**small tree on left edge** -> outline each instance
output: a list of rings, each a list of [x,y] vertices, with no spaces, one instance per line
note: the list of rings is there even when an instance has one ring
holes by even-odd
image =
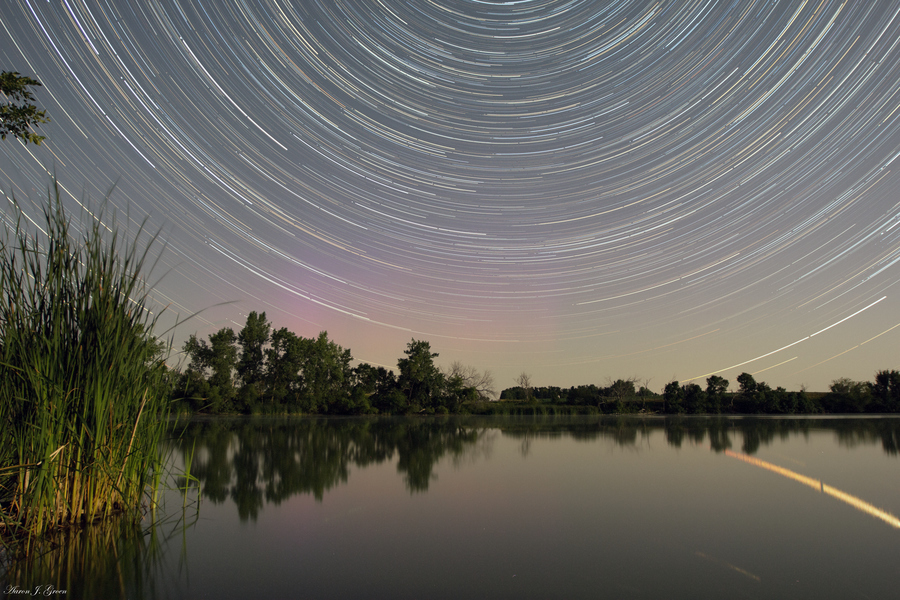
[[[39,81],[25,76],[21,76],[18,72],[4,71],[0,74],[0,91],[5,97],[6,103],[0,106],[0,138],[6,139],[7,135],[11,135],[22,140],[26,143],[30,142],[38,145],[46,138],[35,133],[31,130],[43,123],[49,123],[50,119],[46,115],[46,111],[38,109],[34,103],[35,99],[29,88],[42,85]]]

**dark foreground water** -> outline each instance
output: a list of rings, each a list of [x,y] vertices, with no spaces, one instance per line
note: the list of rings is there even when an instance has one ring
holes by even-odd
[[[9,598],[64,590],[66,598],[567,598],[888,598],[900,595],[900,418],[854,419],[522,417],[515,418],[206,420],[191,423],[171,451],[178,466],[193,451],[187,495],[171,490],[152,527],[150,514],[140,527],[74,535],[41,562],[11,569],[2,584]]]

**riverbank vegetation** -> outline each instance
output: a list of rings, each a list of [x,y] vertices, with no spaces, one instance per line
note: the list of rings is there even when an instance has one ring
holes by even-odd
[[[397,372],[363,363],[353,366],[351,352],[329,339],[326,331],[313,338],[303,338],[284,328],[273,331],[264,313],[251,312],[239,333],[225,327],[202,341],[192,334],[183,347],[188,367],[172,377],[172,409],[182,412],[216,414],[290,414],[351,415],[362,414],[523,414],[783,414],[900,413],[900,371],[880,370],[872,382],[858,382],[843,378],[834,381],[829,392],[790,391],[758,381],[749,373],[738,375],[735,390],[729,381],[718,375],[707,377],[705,388],[694,382],[669,382],[659,394],[650,390],[646,381],[641,386],[636,378],[607,380],[605,385],[588,384],[569,388],[532,386],[530,374],[522,373],[516,380],[516,386],[502,390],[497,403],[492,373],[456,362],[444,370],[434,364],[437,357],[428,342],[412,339],[397,364]]]
[[[102,209],[91,214],[80,237],[73,230],[54,183],[44,210],[44,221],[31,232],[21,207],[12,201],[0,249],[0,396],[0,541],[27,554],[33,543],[49,531],[129,513],[136,517],[147,502],[148,485],[161,473],[157,446],[167,429],[167,421],[158,417],[166,413],[168,398],[164,357],[166,345],[151,335],[157,318],[147,310],[148,290],[142,275],[157,239],[140,229],[130,243],[123,240],[112,216]]]
[[[496,406],[478,407],[481,414],[598,414],[763,414],[780,415],[803,414],[866,414],[900,412],[900,373],[896,370],[877,371],[873,382],[855,381],[845,378],[833,381],[828,392],[789,391],[781,387],[773,388],[764,382],[757,382],[751,374],[743,373],[737,377],[737,389],[731,390],[729,381],[717,375],[708,377],[704,388],[699,383],[673,381],[665,385],[662,394],[656,394],[643,385],[637,390],[635,379],[615,380],[606,386],[586,385],[568,388],[549,387],[525,388],[518,386],[504,390],[501,394],[501,401]]]
[[[292,413],[335,415],[370,414],[445,414],[459,411],[467,403],[491,400],[494,395],[492,375],[458,363],[443,371],[433,362],[437,355],[426,341],[412,340],[398,362],[398,373],[364,363],[351,367],[351,352],[328,338],[327,332],[322,332],[315,338],[304,338],[284,328],[273,331],[264,313],[250,312],[244,327],[237,334],[230,328],[224,328],[202,340],[191,334],[183,349],[188,363],[186,369],[174,378],[172,390],[173,410],[191,413],[208,413],[279,414]]]

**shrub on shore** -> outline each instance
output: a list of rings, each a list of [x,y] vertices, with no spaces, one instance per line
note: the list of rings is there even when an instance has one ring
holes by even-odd
[[[103,210],[92,216],[80,238],[73,233],[55,182],[49,193],[42,226],[29,235],[26,217],[17,203],[11,202],[13,225],[8,221],[0,245],[0,480],[0,539],[26,541],[19,548],[27,552],[33,541],[54,528],[97,520],[123,510],[137,513],[145,497],[149,478],[160,475],[157,445],[167,426],[158,417],[165,404],[163,350],[167,347],[151,335],[157,319],[147,310],[148,288],[141,275],[158,235],[152,235],[144,246],[137,245],[143,226],[130,244],[122,240],[113,215],[108,225]]]

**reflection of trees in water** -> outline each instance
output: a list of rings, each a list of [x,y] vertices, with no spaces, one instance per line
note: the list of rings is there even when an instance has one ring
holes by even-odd
[[[861,445],[871,445],[880,442],[884,451],[888,454],[893,455],[900,453],[900,429],[893,418],[863,419],[867,426],[861,428],[855,423],[856,419],[841,420],[834,425],[839,444],[851,448]]]
[[[455,468],[459,469],[467,465],[472,465],[481,460],[488,460],[492,457],[494,444],[499,434],[495,429],[480,428],[475,430],[477,433],[477,437],[474,443],[464,445],[458,453],[454,453],[451,457],[451,461]]]
[[[411,492],[425,491],[434,477],[434,465],[446,455],[458,460],[466,456],[474,457],[476,448],[487,454],[483,442],[485,432],[462,425],[458,419],[290,419],[266,418],[262,419],[217,419],[191,422],[179,443],[182,452],[195,448],[191,472],[199,481],[206,499],[218,504],[229,498],[237,505],[241,520],[256,519],[264,503],[277,504],[296,494],[311,494],[319,501],[327,490],[347,481],[351,466],[364,467],[398,457],[398,468]]]
[[[637,447],[640,440],[647,438],[650,430],[646,421],[626,416],[588,417],[567,415],[563,416],[531,416],[501,417],[501,421],[494,421],[492,426],[498,427],[504,435],[521,440],[520,452],[524,458],[530,454],[532,442],[538,439],[549,439],[567,437],[577,441],[592,442],[602,439],[611,439],[617,445],[623,447]]]
[[[732,447],[731,439],[729,435],[729,422],[720,419],[710,420],[708,431],[709,438],[711,449],[718,453],[724,452]]]
[[[396,439],[396,446],[398,453],[398,471],[405,474],[404,479],[410,491],[426,491],[431,480],[435,477],[432,473],[434,465],[446,454],[458,457],[464,454],[467,447],[474,447],[480,435],[477,430],[460,427],[457,422],[448,422],[442,419],[423,422],[404,422],[399,428],[393,428],[397,434]]]
[[[230,498],[237,505],[241,519],[255,519],[265,503],[279,503],[296,494],[310,494],[321,501],[325,491],[348,480],[350,468],[377,464],[397,457],[397,468],[410,492],[426,491],[433,479],[436,462],[448,456],[457,467],[489,455],[496,431],[521,442],[521,451],[526,457],[536,439],[566,438],[588,442],[606,439],[621,447],[634,448],[660,429],[670,446],[707,444],[716,453],[739,445],[742,452],[752,454],[773,441],[799,435],[808,436],[811,430],[833,430],[842,445],[881,444],[887,454],[897,455],[900,448],[900,419],[812,419],[689,417],[646,418],[622,416],[529,416],[525,417],[487,417],[340,419],[216,419],[191,423],[178,444],[182,450],[196,449],[191,472],[199,480],[206,498],[218,504]]]
[[[717,416],[705,417],[680,416],[664,417],[608,416],[530,416],[501,418],[486,426],[498,427],[505,435],[522,440],[523,455],[527,455],[532,442],[539,438],[550,439],[564,436],[579,440],[592,440],[607,439],[622,447],[636,446],[653,431],[661,430],[667,443],[674,447],[680,447],[686,442],[696,445],[708,443],[713,452],[722,452],[733,447],[735,439],[739,439],[741,450],[750,455],[777,439],[784,440],[797,435],[807,437],[813,429],[834,431],[840,443],[847,445],[876,444],[880,441],[886,453],[894,455],[900,454],[900,418],[823,418],[785,418],[751,417],[741,418]]]
[[[666,421],[665,432],[665,437],[668,444],[674,447],[681,448],[684,437],[684,432],[683,419],[674,418]]]
[[[799,435],[807,437],[813,429],[834,431],[840,443],[849,446],[881,443],[887,454],[897,454],[900,447],[900,420],[892,418],[858,419],[828,418],[824,419],[794,418],[740,418],[716,417],[701,418],[683,417],[665,418],[664,423],[655,427],[664,427],[667,443],[679,448],[686,439],[696,444],[708,443],[713,451],[721,452],[732,447],[735,436],[740,436],[742,453],[754,454],[763,446],[769,445],[777,439],[786,440],[790,437]]]
[[[603,438],[612,438],[620,446],[636,445],[639,437],[647,434],[650,420],[624,416],[576,416],[531,415],[527,416],[515,416],[493,417],[481,419],[473,417],[473,422],[479,422],[480,426],[497,428],[506,436],[519,439],[529,443],[537,439],[549,439],[566,437],[581,441],[591,442]]]

